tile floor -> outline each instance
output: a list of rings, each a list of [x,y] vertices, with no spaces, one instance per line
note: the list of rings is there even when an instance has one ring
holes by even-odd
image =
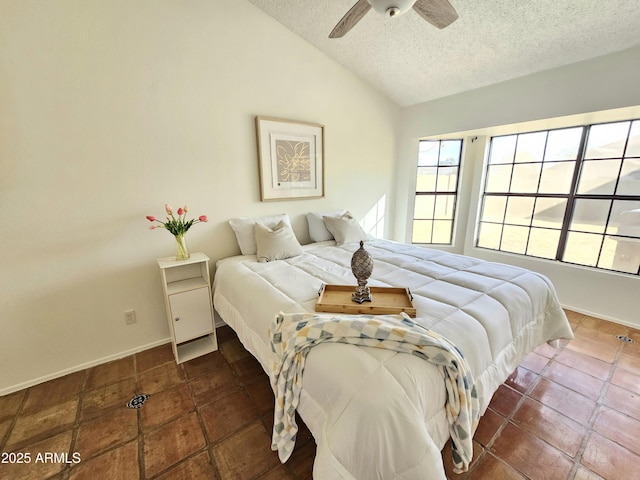
[[[258,479],[265,480],[310,479],[316,443],[303,425],[294,454],[284,466],[270,449],[273,399],[267,377],[228,327],[218,329],[220,351],[177,366],[167,345],[82,371],[0,398],[0,449],[4,462],[30,458],[30,463],[0,463],[0,480],[33,479],[77,480],[82,479]],[[544,345],[528,356],[496,393],[475,435],[476,458],[469,472],[461,476],[448,472],[450,479],[516,480],[521,479],[631,480],[640,478],[640,332],[568,311],[577,338],[556,349]],[[124,404],[138,392],[152,395],[139,410],[127,409]],[[619,333],[631,337],[636,343],[623,343],[616,338]],[[442,452],[448,470],[450,465],[449,446]]]

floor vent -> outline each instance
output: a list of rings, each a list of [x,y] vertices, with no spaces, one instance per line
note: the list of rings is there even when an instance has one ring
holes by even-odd
[[[625,335],[616,335],[616,338],[622,342],[625,343],[634,343],[634,340],[629,337]]]
[[[126,405],[127,408],[133,408],[138,409],[149,399],[150,395],[144,394],[138,394],[132,398]]]

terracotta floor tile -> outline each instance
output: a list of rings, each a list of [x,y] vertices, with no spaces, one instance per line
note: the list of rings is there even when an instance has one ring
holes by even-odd
[[[505,421],[504,417],[496,413],[490,409],[487,410],[480,420],[474,435],[474,439],[484,446],[488,446],[496,433]]]
[[[542,377],[530,395],[531,397],[552,408],[581,424],[586,424],[595,410],[596,402],[587,398],[576,392]]]
[[[518,472],[509,465],[499,460],[494,456],[490,454],[485,454],[479,461],[475,468],[470,473],[468,479],[471,480],[526,480],[525,477]]]
[[[140,472],[138,450],[138,441],[135,440],[120,447],[108,451],[87,461],[82,461],[71,469],[69,480],[135,480],[140,478]]]
[[[612,364],[605,362],[579,352],[568,349],[564,349],[555,360],[558,362],[588,374],[601,380],[606,381],[609,377]]]
[[[241,382],[246,384],[255,381],[257,376],[266,376],[259,362],[253,356],[248,356],[230,363],[230,365],[233,371]]]
[[[170,362],[139,374],[138,378],[140,387],[140,393],[152,395],[179,384],[184,381],[185,375],[180,365],[174,362]]]
[[[623,325],[589,316],[585,316],[580,323],[580,328],[582,329],[587,328],[599,332],[599,335],[608,335],[615,338],[616,335],[628,335],[630,328]]]
[[[507,418],[514,410],[518,403],[522,398],[522,394],[508,387],[501,385],[494,394],[489,405],[491,409]]]
[[[544,373],[544,377],[548,378],[553,381],[581,394],[597,402],[604,384],[604,381],[560,363],[554,361]]]
[[[625,447],[636,454],[640,456],[640,421],[611,409],[603,407],[598,413],[593,426],[593,429],[605,437]]]
[[[257,412],[261,415],[273,410],[275,399],[273,391],[270,384],[269,379],[266,375],[262,376],[255,382],[246,386],[245,388]]]
[[[202,449],[206,446],[206,441],[195,412],[184,416],[157,429],[143,435],[144,464],[146,477],[150,477],[157,474],[174,465],[178,462]]]
[[[41,442],[29,446],[19,450],[16,452],[23,455],[22,459],[25,459],[24,455],[29,455],[29,463],[4,463],[0,464],[0,480],[35,480],[48,479],[65,469],[68,462],[72,462],[73,458],[70,452],[72,437],[72,431],[68,430],[60,434],[47,438]],[[54,459],[46,459],[45,454],[54,453],[67,455],[58,457],[57,461]]]
[[[535,352],[532,352],[526,356],[521,363],[521,366],[535,373],[540,374],[549,362],[550,359]]]
[[[611,379],[611,383],[618,386],[626,389],[640,395],[640,375],[637,375],[620,368],[616,368],[613,375]]]
[[[540,465],[544,465],[544,480],[566,480],[573,464],[570,458],[535,436],[510,423],[504,429],[494,443],[491,451],[519,471],[531,478],[539,478]]]
[[[453,471],[454,463],[453,464],[452,445],[451,439],[449,439],[442,450],[441,455],[446,476],[450,480],[465,480],[468,472],[458,474]],[[483,447],[479,443],[474,441],[473,444],[473,458],[469,468],[471,470],[483,455],[485,451]]]
[[[620,356],[617,364],[618,368],[621,368],[627,371],[636,375],[640,375],[640,357],[638,357],[622,353]]]
[[[596,433],[592,433],[588,441],[582,457],[581,463],[589,469],[607,479],[631,479],[638,478],[638,465],[640,465],[640,457],[621,446]]]
[[[577,324],[581,323],[581,322],[585,316],[585,315],[580,313],[569,310],[564,310],[566,315],[569,322]]]
[[[506,379],[505,384],[522,393],[526,393],[535,383],[538,379],[539,375],[520,366]]]
[[[585,430],[584,426],[568,418],[549,407],[530,399],[526,399],[525,401],[513,416],[513,422],[522,428],[542,439],[571,457],[575,457],[581,445]]]
[[[138,415],[137,410],[123,407],[122,408],[109,410],[107,413],[92,420],[83,423],[79,426],[74,449],[79,452],[83,460],[88,459],[116,445],[125,443],[136,438],[138,434]]]
[[[2,447],[4,440],[5,435],[7,434],[13,422],[13,418],[9,418],[9,419],[2,421],[0,421],[0,448]]]
[[[26,402],[23,407],[22,413],[32,413],[39,410],[62,402],[80,394],[84,386],[86,371],[80,371],[34,386],[28,390]]]
[[[202,375],[216,371],[218,368],[228,365],[220,350],[218,350],[208,354],[191,360],[182,364],[188,379],[192,379]]]
[[[212,404],[207,405],[200,410],[202,420],[205,426],[208,436],[210,442],[215,443],[240,429],[258,418],[258,415],[249,399],[244,392],[238,391],[237,393],[227,396]]]
[[[140,419],[142,427],[145,431],[155,428],[190,412],[194,411],[195,407],[186,383],[182,383],[174,387],[152,395],[140,408]]]
[[[640,396],[615,385],[609,385],[609,387],[603,401],[604,404],[616,410],[632,417],[640,421]]]
[[[628,336],[635,342],[631,343],[625,343],[622,348],[622,352],[631,356],[640,357],[640,332],[636,330],[631,330]]]
[[[162,365],[166,363],[175,362],[175,359],[172,348],[171,343],[167,343],[145,351],[137,353],[135,356],[136,364],[136,371],[139,373]]]
[[[296,445],[292,454],[287,463],[289,467],[294,473],[297,479],[301,479],[312,478],[308,475],[313,471],[313,464],[316,453],[316,446],[314,442],[310,442],[300,443],[296,440]]]
[[[533,350],[537,354],[545,357],[550,359],[554,357],[558,351],[559,350],[551,346],[546,343],[544,343]]]
[[[259,480],[312,480],[312,476],[301,477],[295,478],[289,471],[287,466],[281,464],[270,470],[265,474],[259,477]]]
[[[248,480],[266,472],[280,463],[276,452],[271,451],[270,444],[270,438],[260,422],[255,421],[240,431],[224,440],[218,444],[213,446],[213,454],[222,479]]]
[[[203,406],[216,401],[226,396],[240,391],[240,385],[228,364],[224,364],[212,372],[197,377],[190,382],[195,401],[198,406]]]
[[[219,346],[224,343],[228,341],[234,340],[238,338],[236,334],[231,327],[227,325],[223,325],[215,329],[218,343]]]
[[[124,379],[135,375],[135,365],[134,358],[132,355],[104,364],[89,368],[85,387],[85,391],[89,391],[100,387],[118,382]]]
[[[25,389],[14,393],[3,396],[0,396],[0,421],[6,420],[15,416],[23,402],[26,395],[29,389]]]
[[[232,363],[243,358],[250,356],[249,352],[245,349],[240,340],[237,338],[221,344],[219,349],[222,354],[227,362],[231,364]]]
[[[574,480],[604,480],[604,479],[595,473],[582,466],[581,465],[578,469],[574,478]]]
[[[606,345],[616,349],[620,349],[621,343],[616,337],[616,335],[628,333],[628,329],[622,326],[613,324],[609,322],[602,322],[603,329],[589,327],[584,320],[577,329],[574,330],[574,335],[576,339],[584,339],[594,341],[601,345]]]
[[[603,361],[609,363],[613,363],[620,346],[618,345],[602,344],[595,340],[588,338],[576,338],[568,343],[566,348],[576,351]]]
[[[99,415],[103,413],[108,409],[115,407],[123,407],[138,393],[135,378],[129,377],[122,381],[101,387],[91,391],[82,396],[81,415],[81,420],[85,420]]]
[[[272,411],[261,416],[260,418],[262,422],[265,427],[265,429],[269,434],[271,436],[273,431],[274,421],[274,412]],[[299,417],[296,413],[296,423],[299,427],[301,425],[301,421],[299,421]]]
[[[188,459],[174,467],[170,469],[164,474],[156,478],[156,480],[219,480],[212,463],[209,452],[205,451]]]
[[[48,436],[58,433],[74,424],[77,416],[78,406],[79,401],[77,397],[62,403],[41,410],[35,413],[27,415],[19,415],[7,442],[7,447],[22,445],[44,439]]]

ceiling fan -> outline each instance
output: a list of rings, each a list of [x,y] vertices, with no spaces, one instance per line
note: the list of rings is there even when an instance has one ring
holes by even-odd
[[[378,12],[391,18],[402,14],[412,8],[423,18],[436,27],[441,29],[446,27],[455,21],[458,17],[457,13],[448,0],[358,0],[356,4],[349,10],[330,33],[329,38],[341,38],[358,23],[371,8]]]

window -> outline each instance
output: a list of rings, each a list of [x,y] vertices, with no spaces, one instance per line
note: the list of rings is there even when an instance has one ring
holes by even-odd
[[[638,275],[640,268],[640,120],[635,120],[512,135],[492,137],[487,169],[476,245],[480,247]]]
[[[412,230],[412,244],[451,244],[456,207],[462,145],[462,140],[424,140],[419,142],[419,149],[415,200]]]

